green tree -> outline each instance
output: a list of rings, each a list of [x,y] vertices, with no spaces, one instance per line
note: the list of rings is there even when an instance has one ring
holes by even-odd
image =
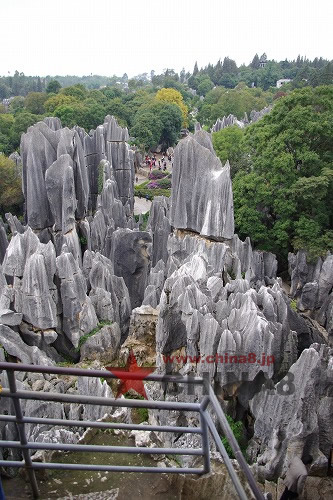
[[[231,177],[234,177],[238,170],[242,169],[247,163],[247,159],[244,153],[243,139],[245,131],[237,126],[228,127],[219,131],[220,132],[213,133],[212,140],[213,138],[213,145],[217,155],[223,164],[229,159],[231,170]]]
[[[134,124],[131,129],[131,133],[135,138],[137,143],[141,146],[146,150],[150,148],[159,144],[160,139],[162,130],[162,124],[158,117],[154,115],[152,110],[146,109],[139,113],[139,111],[134,120]]]
[[[88,92],[84,85],[80,84],[79,84],[67,87],[61,89],[61,94],[67,96],[71,96],[78,100],[79,101],[83,100],[88,97]]]
[[[11,133],[11,146],[12,150],[11,152],[15,150],[19,147],[20,143],[21,133],[26,132],[29,127],[39,121],[41,117],[31,113],[25,111],[20,113],[15,116],[14,122]]]
[[[33,114],[41,114],[45,113],[45,111],[44,104],[47,99],[47,95],[45,93],[39,92],[30,92],[25,99],[25,107],[27,111]]]
[[[235,176],[233,186],[236,227],[241,237],[250,236],[258,247],[275,252],[285,263],[288,251],[304,248],[313,256],[324,254],[328,248],[333,226],[333,151],[331,138],[333,131],[333,86],[324,86],[314,88],[308,87],[296,90],[276,102],[272,111],[261,120],[246,129],[243,149],[248,156],[248,165]]]
[[[205,79],[201,81],[201,82],[198,86],[197,91],[198,89],[198,94],[204,96],[215,86],[209,78],[205,78]]]
[[[130,131],[140,145],[147,149],[157,146],[158,144],[162,144],[164,148],[174,145],[178,139],[182,124],[182,114],[180,108],[175,104],[164,101],[159,101],[155,99],[146,104],[142,105],[135,116],[134,124]]]
[[[12,152],[11,139],[11,134],[12,128],[14,121],[13,115],[8,113],[4,114],[0,114],[0,152],[4,153],[4,154],[8,155]]]
[[[177,142],[182,125],[183,119],[182,113],[179,107],[175,104],[169,104],[167,103],[160,106],[159,115],[159,119],[162,124],[162,129],[160,138],[160,142],[163,146],[163,149],[167,149],[168,147],[172,146]]]
[[[22,96],[17,96],[13,98],[14,99],[10,102],[9,111],[15,114],[22,111],[24,109],[25,101],[24,97]]]
[[[51,80],[48,84],[46,88],[46,93],[52,93],[57,94],[61,88],[61,84],[56,80]]]
[[[54,111],[54,115],[61,120],[63,126],[71,128],[76,125],[83,126],[84,122],[85,124],[84,117],[84,106],[80,103],[74,103],[70,104],[62,104],[57,107]]]
[[[104,121],[105,113],[104,107],[92,98],[89,98],[82,102],[82,114],[78,120],[77,124],[81,126],[87,130],[85,131],[91,131],[89,130],[94,129]]]
[[[53,114],[56,108],[61,105],[66,105],[79,104],[79,101],[74,97],[69,95],[69,96],[60,93],[56,95],[52,95],[48,97],[44,104],[44,107],[47,113]]]
[[[169,103],[177,105],[181,111],[183,118],[183,126],[187,128],[188,122],[188,109],[183,100],[183,98],[180,92],[172,88],[163,88],[157,92],[156,96],[156,100],[158,100]]]
[[[3,155],[0,155],[0,176],[1,180],[0,187],[0,212],[2,216],[9,211],[16,213],[19,211],[23,203],[23,196],[21,188],[21,179],[17,171],[13,161]]]
[[[260,65],[260,62],[258,54],[256,53],[251,63],[251,67],[254,69],[259,69]]]
[[[0,99],[4,99],[9,97],[11,95],[11,91],[10,87],[9,87],[5,84],[0,82]]]

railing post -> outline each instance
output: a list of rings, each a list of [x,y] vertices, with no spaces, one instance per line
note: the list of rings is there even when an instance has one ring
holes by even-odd
[[[242,485],[241,484],[237,474],[229,457],[227,453],[220,437],[218,433],[211,417],[207,411],[205,411],[204,416],[214,439],[217,447],[221,455],[230,477],[240,500],[248,500],[247,496]]]
[[[39,491],[36,478],[34,469],[32,467],[32,462],[29,449],[22,449],[22,452],[25,463],[25,467],[28,473],[29,478],[31,485],[33,496],[35,499],[39,498]],[[23,421],[23,416],[20,401],[18,398],[12,398],[12,400],[16,417],[16,422],[18,430],[21,445],[27,445],[27,440],[25,430],[25,425]],[[9,387],[12,394],[15,394],[17,390],[16,385],[15,374],[13,370],[6,369],[9,385]]]
[[[209,399],[206,395],[201,404],[200,415],[200,421],[202,436],[202,447],[204,454],[204,467],[203,474],[207,474],[211,471],[210,462],[210,458],[209,435],[207,422],[204,416],[204,413],[209,403]]]
[[[216,412],[219,422],[226,437],[233,451],[234,455],[246,477],[249,484],[254,495],[257,500],[264,500],[265,498],[263,494],[259,488],[249,467],[240,449],[237,441],[234,436],[226,417],[220,405],[212,387],[210,386],[209,390],[209,394],[210,400]]]

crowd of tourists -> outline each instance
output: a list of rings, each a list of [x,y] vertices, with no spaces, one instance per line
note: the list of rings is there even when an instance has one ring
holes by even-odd
[[[162,157],[158,160],[155,155],[150,156],[146,155],[145,159],[145,163],[148,168],[149,168],[150,172],[154,169],[158,168],[158,170],[161,170],[166,171],[167,169],[167,161],[169,162],[169,166],[173,167],[173,156],[171,155],[166,155],[166,153],[162,153]]]

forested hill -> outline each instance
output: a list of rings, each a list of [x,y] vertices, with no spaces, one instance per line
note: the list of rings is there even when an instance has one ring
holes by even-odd
[[[178,73],[171,69],[166,69],[163,74],[157,75],[153,70],[149,73],[142,73],[130,79],[126,73],[122,76],[113,75],[113,76],[90,75],[82,76],[69,75],[65,76],[56,75],[52,76],[26,76],[23,72],[15,71],[14,75],[0,76],[0,99],[20,95],[25,96],[30,92],[44,92],[51,80],[56,80],[64,87],[80,84],[84,85],[87,89],[98,89],[105,86],[129,87],[133,89],[152,84],[159,87],[170,86],[170,82],[186,83],[200,95],[204,95],[215,86],[223,86],[227,88],[233,88],[240,82],[266,90],[271,86],[275,86],[277,79],[292,79],[294,87],[307,83],[313,86],[332,83],[333,75],[333,69],[332,62],[321,57],[310,60],[305,57],[298,56],[296,60],[285,60],[278,62],[267,58],[265,53],[259,57],[257,53],[249,65],[244,64],[238,67],[235,61],[227,57],[200,69],[196,62],[192,72],[186,72],[184,68]]]

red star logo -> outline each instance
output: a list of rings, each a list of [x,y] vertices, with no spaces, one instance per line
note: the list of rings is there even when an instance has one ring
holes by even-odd
[[[131,389],[142,396],[148,400],[144,386],[143,381],[149,374],[155,371],[155,367],[139,367],[136,360],[135,356],[132,350],[131,350],[128,358],[126,367],[122,368],[116,367],[106,367],[109,371],[121,380],[121,383],[118,389],[116,398],[117,398],[129,391]]]

